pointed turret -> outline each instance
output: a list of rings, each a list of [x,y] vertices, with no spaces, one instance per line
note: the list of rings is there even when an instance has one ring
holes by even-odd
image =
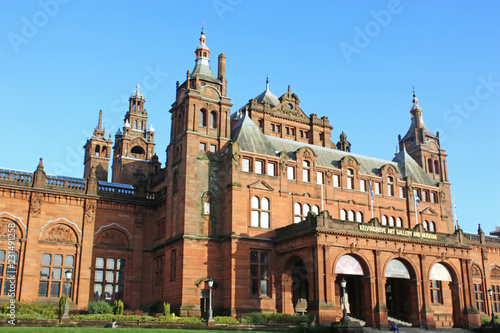
[[[200,43],[195,52],[196,56],[195,65],[190,77],[191,79],[202,80],[220,84],[219,80],[215,77],[210,68],[209,63],[209,59],[210,51],[206,43],[206,37],[204,32],[204,28],[203,26],[200,39]]]
[[[255,98],[259,104],[269,103],[272,107],[274,107],[280,104],[280,102],[279,98],[270,91],[269,86],[269,81],[267,77],[266,78],[266,90]]]
[[[103,181],[107,181],[112,142],[111,138],[105,138],[105,130],[102,124],[102,109],[99,113],[98,123],[94,130],[93,135],[86,143],[84,146],[85,151],[84,162],[84,178],[88,178],[92,169],[94,169],[97,179]]]

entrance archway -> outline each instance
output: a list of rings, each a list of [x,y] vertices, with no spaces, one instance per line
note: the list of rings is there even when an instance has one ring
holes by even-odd
[[[339,259],[335,267],[336,280],[335,281],[336,293],[338,301],[337,303],[340,309],[346,308],[348,316],[368,321],[365,315],[371,313],[370,304],[370,284],[364,280],[365,272],[360,262],[354,256],[346,254]],[[342,291],[341,282],[343,278],[346,282],[345,299],[342,298]]]
[[[405,321],[415,325],[419,322],[417,315],[418,311],[418,307],[415,303],[417,299],[417,290],[415,280],[415,275],[413,271],[403,260],[393,259],[388,264],[385,271],[386,283],[385,289],[386,293],[386,304],[389,317]]]
[[[297,309],[297,305],[299,302],[310,301],[308,295],[307,269],[305,263],[301,260],[297,260],[294,264],[292,270],[292,300],[294,308]]]
[[[440,327],[460,327],[460,299],[458,287],[458,280],[455,272],[443,263],[435,263],[432,267],[429,274],[430,286],[430,299],[432,303],[441,305],[434,307],[435,314],[440,315],[441,319],[439,322]],[[442,311],[436,310],[440,308],[444,309]],[[438,326],[437,321],[435,326]],[[451,316],[449,314],[451,309]]]

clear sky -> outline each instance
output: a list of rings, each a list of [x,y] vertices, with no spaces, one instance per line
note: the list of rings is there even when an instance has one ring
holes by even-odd
[[[460,225],[465,231],[476,232],[478,222],[487,234],[500,224],[499,138],[500,120],[500,1],[271,1],[225,0],[190,1],[0,0],[0,90],[4,96],[0,105],[0,168],[34,171],[41,156],[48,174],[83,177],[83,145],[97,124],[99,109],[103,110],[106,133],[114,135],[123,122],[129,96],[139,81],[146,99],[149,121],[156,130],[156,151],[163,165],[170,136],[170,107],[174,100],[175,82],[185,80],[187,70],[192,70],[203,20],[211,57],[212,72],[217,73],[217,54],[224,53],[227,59],[228,96],[232,99],[234,111],[262,92],[268,75],[272,92],[278,96],[286,92],[288,85],[299,96],[304,113],[328,117],[333,128],[332,141],[337,142],[341,132],[345,131],[355,153],[391,160],[396,150],[398,134],[404,135],[410,126],[412,91],[414,85],[426,125],[433,133],[440,131],[442,149],[446,149],[452,195],[456,200]]]

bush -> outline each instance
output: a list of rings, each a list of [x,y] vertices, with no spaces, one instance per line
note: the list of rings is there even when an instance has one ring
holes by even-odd
[[[235,325],[239,325],[240,323],[237,319],[229,316],[217,316],[213,318],[217,324]]]
[[[256,324],[280,324],[297,325],[303,323],[310,324],[314,318],[309,315],[301,315],[297,316],[289,314],[277,313],[271,313],[267,314],[263,313],[251,313],[241,318],[241,323]]]
[[[172,315],[171,314],[170,303],[164,303],[164,305],[163,312],[164,316],[168,317]]]
[[[58,313],[57,305],[52,303],[46,304],[34,303],[20,302],[16,301],[16,319],[20,315],[27,315],[32,316],[36,319],[59,319]],[[6,307],[11,303],[6,303],[0,307],[0,312],[4,313],[8,313],[10,311]],[[25,319],[29,318],[24,318]]]
[[[113,307],[109,304],[106,302],[102,300],[98,301],[94,301],[89,303],[88,306],[88,310],[89,314],[109,314],[113,312]]]
[[[62,317],[64,313],[65,304],[66,302],[66,295],[64,294],[63,293],[59,300],[59,307],[58,309],[59,317]]]
[[[115,300],[113,308],[113,313],[116,315],[123,315],[124,303],[120,300],[117,301]]]

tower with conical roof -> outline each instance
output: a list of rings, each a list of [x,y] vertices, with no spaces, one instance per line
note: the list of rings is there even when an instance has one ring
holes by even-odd
[[[399,149],[403,151],[403,146],[408,153],[429,175],[433,179],[437,181],[448,181],[446,162],[446,154],[444,149],[441,149],[440,144],[439,132],[435,135],[429,131],[424,122],[422,114],[422,109],[419,104],[414,90],[413,92],[413,104],[410,112],[412,116],[410,127],[404,137],[399,136]]]
[[[105,138],[105,130],[102,126],[102,110],[100,110],[98,124],[94,130],[93,135],[86,143],[84,146],[85,153],[84,158],[84,177],[85,179],[89,177],[92,169],[95,169],[96,176],[98,180],[104,181],[108,181],[108,173],[111,150],[111,147],[113,142],[110,135],[108,139]]]
[[[129,108],[124,118],[123,132],[119,129],[115,136],[115,144],[113,148],[112,181],[118,183],[135,184],[134,174],[147,176],[149,168],[148,163],[154,155],[154,149],[155,145],[154,138],[155,133],[152,126],[147,127],[148,115],[145,106],[145,99],[140,89],[139,83],[129,99]]]

